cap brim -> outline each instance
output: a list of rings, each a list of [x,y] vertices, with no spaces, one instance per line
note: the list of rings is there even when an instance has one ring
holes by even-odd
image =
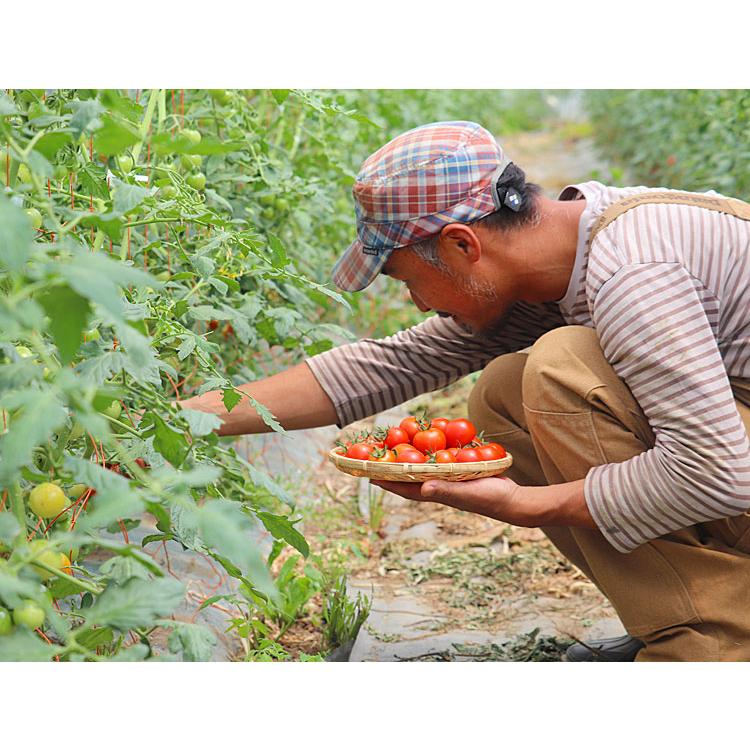
[[[374,281],[389,257],[391,250],[385,250],[376,255],[366,254],[363,245],[360,240],[356,239],[337,261],[333,268],[332,279],[335,285],[343,291],[359,291],[365,288]]]

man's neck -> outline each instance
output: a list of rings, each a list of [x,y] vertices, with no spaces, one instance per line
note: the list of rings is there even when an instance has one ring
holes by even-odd
[[[580,218],[585,206],[585,200],[573,201],[559,201],[540,196],[539,208],[541,219],[537,225],[519,230],[515,235],[510,249],[510,264],[517,279],[518,299],[530,302],[540,302],[557,301],[564,297],[569,285],[575,262],[578,240]]]

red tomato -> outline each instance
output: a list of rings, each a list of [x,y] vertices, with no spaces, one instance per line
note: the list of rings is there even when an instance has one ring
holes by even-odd
[[[396,455],[394,451],[389,449],[384,449],[382,456],[378,456],[379,451],[371,455],[370,460],[380,462],[396,462]]]
[[[503,446],[495,442],[487,443],[485,447],[494,447],[498,454],[498,458],[502,458],[507,455],[506,451]]]
[[[420,452],[412,447],[412,450],[404,450],[396,454],[396,462],[407,463],[425,463],[428,459]]]
[[[446,436],[440,429],[429,429],[428,430],[420,431],[415,434],[412,439],[412,444],[421,452],[428,452],[433,453],[437,451],[445,449],[446,445]]]
[[[407,433],[409,441],[411,440],[416,433],[421,429],[417,423],[417,420],[413,415],[402,420],[399,426],[401,429]]]
[[[485,445],[479,446],[475,449],[480,456],[482,460],[496,460],[503,457],[497,449],[497,446],[492,444]]]
[[[401,443],[393,447],[393,451],[397,454],[405,450],[415,450],[414,446],[407,442]]]
[[[443,430],[441,431],[445,432],[446,427],[449,422],[448,418],[437,418],[432,420],[430,424],[430,428]]]
[[[362,460],[368,460],[373,452],[373,446],[362,443],[357,443],[349,447],[346,453],[346,457]]]
[[[476,435],[476,430],[473,424],[469,420],[463,419],[457,419],[449,422],[445,431],[448,447],[462,447],[470,443]]]
[[[449,453],[451,453],[454,458],[454,461],[460,449],[457,447],[451,447],[447,449]]]
[[[385,445],[389,448],[393,448],[399,444],[408,443],[410,440],[408,433],[399,427],[389,427],[385,440]]]
[[[449,450],[440,450],[435,453],[434,459],[436,463],[453,463],[455,460],[454,454]]]
[[[476,449],[472,448],[464,448],[459,451],[456,457],[457,462],[474,462],[483,460]]]

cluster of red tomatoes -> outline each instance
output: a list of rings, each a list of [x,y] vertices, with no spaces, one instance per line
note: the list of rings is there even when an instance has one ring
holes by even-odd
[[[409,415],[397,426],[377,429],[374,434],[362,433],[353,441],[339,443],[338,452],[349,458],[382,462],[415,463],[464,463],[495,460],[506,457],[506,451],[500,444],[493,442],[486,443],[477,434],[474,426],[468,419],[454,419],[438,418],[430,420]]]

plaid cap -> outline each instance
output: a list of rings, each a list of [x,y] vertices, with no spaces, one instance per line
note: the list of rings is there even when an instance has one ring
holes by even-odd
[[[453,222],[468,223],[490,214],[500,207],[493,186],[510,162],[492,135],[478,124],[466,121],[435,122],[413,129],[397,137],[370,156],[362,165],[353,189],[358,236],[335,264],[331,275],[336,286],[346,291],[359,291],[369,285],[381,271],[392,250],[418,242],[439,232],[445,226]]]

